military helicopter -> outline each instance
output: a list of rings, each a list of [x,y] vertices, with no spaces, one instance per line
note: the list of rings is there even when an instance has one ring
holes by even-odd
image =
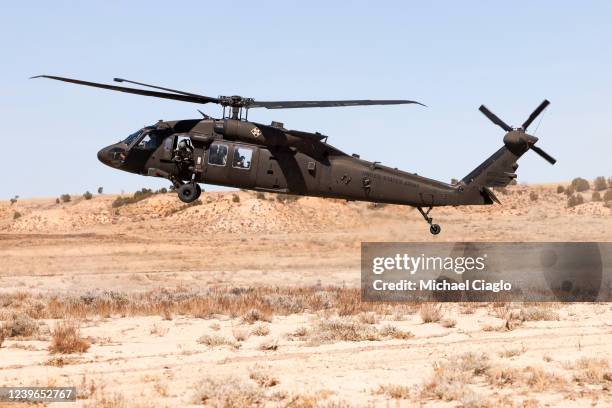
[[[273,122],[269,125],[248,121],[248,111],[253,108],[282,109],[371,105],[423,104],[409,100],[262,101],[238,96],[220,96],[216,98],[118,78],[114,82],[127,83],[159,90],[156,91],[97,83],[56,76],[42,75],[32,78],[45,78],[116,91],[199,104],[215,103],[223,107],[222,119],[213,118],[201,112],[203,118],[159,122],[136,131],[121,141],[99,150],[97,157],[102,163],[117,169],[147,176],[166,178],[173,184],[181,201],[188,203],[195,201],[201,194],[199,183],[203,183],[269,192],[415,206],[430,227],[431,234],[438,235],[442,229],[429,215],[433,208],[439,206],[484,205],[500,203],[490,187],[504,187],[516,179],[517,161],[527,150],[532,150],[553,165],[557,161],[535,145],[539,138],[526,133],[527,128],[550,103],[545,99],[519,128],[510,127],[482,104],[480,111],[506,132],[503,141],[504,145],[460,181],[450,184],[360,159],[358,154],[349,155],[327,143],[327,135],[286,129],[281,122]]]

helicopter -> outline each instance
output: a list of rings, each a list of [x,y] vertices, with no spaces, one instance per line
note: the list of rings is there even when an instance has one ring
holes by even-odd
[[[202,190],[199,183],[203,183],[258,191],[412,206],[416,208],[430,227],[431,234],[436,235],[442,231],[429,215],[434,207],[449,206],[502,204],[492,191],[492,187],[504,187],[516,180],[517,160],[530,149],[552,164],[557,161],[536,145],[538,138],[526,132],[531,123],[551,104],[546,99],[534,110],[520,127],[512,128],[483,105],[478,109],[505,132],[503,146],[463,178],[450,184],[361,159],[357,154],[348,155],[327,142],[328,137],[320,133],[286,129],[283,123],[274,121],[269,125],[248,121],[248,110],[256,108],[277,109],[412,104],[426,106],[419,102],[410,100],[368,100],[261,101],[236,95],[212,97],[114,77],[115,82],[132,84],[156,90],[111,85],[49,75],[40,75],[31,78],[46,78],[81,85],[134,94],[200,104],[216,103],[223,108],[222,119],[214,118],[199,111],[203,118],[158,122],[140,129],[119,142],[101,149],[96,156],[101,162],[113,168],[141,175],[169,179],[182,202],[191,203],[198,199]]]

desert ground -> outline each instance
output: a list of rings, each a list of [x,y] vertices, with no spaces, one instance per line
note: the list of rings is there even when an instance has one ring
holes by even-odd
[[[428,227],[416,210],[405,207],[277,195],[242,191],[222,193],[207,192],[193,205],[182,204],[173,193],[146,193],[136,197],[95,194],[89,200],[79,194],[65,199],[39,198],[0,201],[0,386],[77,386],[78,407],[264,406],[269,407],[612,407],[612,306],[608,303],[585,304],[459,303],[389,304],[360,302],[360,244],[365,241],[612,241],[612,209],[609,201],[593,199],[592,190],[583,191],[584,202],[568,207],[568,195],[557,191],[558,185],[514,185],[496,192],[503,205],[433,209],[432,216],[443,227],[440,236],[431,236]],[[52,403],[47,406],[69,406],[64,403]]]

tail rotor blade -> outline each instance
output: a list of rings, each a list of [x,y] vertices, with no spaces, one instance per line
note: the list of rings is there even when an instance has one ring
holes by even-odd
[[[523,124],[522,127],[523,130],[526,130],[531,123],[543,112],[550,103],[549,101],[545,99],[531,114],[528,118]]]
[[[503,129],[508,132],[512,131],[513,129],[494,114],[487,108],[483,105],[481,105],[479,109],[482,113],[486,116],[494,123],[499,126]]]
[[[534,145],[532,145],[531,148],[533,151],[539,155],[548,162],[553,165],[556,163],[556,159],[555,159],[544,151],[538,147]]]

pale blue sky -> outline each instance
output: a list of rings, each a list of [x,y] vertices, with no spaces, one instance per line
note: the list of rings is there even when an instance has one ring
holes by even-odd
[[[198,118],[197,108],[219,117],[219,108],[124,94],[27,77],[41,73],[109,83],[116,76],[213,96],[236,94],[263,100],[314,99],[395,98],[417,99],[429,107],[408,106],[286,110],[251,110],[250,119],[264,123],[280,120],[289,128],[320,132],[329,135],[329,142],[348,153],[359,153],[364,158],[446,181],[464,176],[502,144],[503,131],[488,121],[477,109],[482,102],[510,124],[519,125],[545,97],[552,102],[538,130],[539,145],[559,160],[553,167],[530,151],[520,160],[519,181],[534,183],[566,180],[576,177],[612,176],[612,102],[612,2],[543,1],[491,2],[480,1],[392,2],[270,1],[258,2],[106,1],[102,2],[24,1],[1,4],[0,47],[2,55],[0,86],[0,114],[4,155],[1,165],[0,199],[14,196],[54,196],[66,192],[75,194],[105,186],[105,192],[131,191],[144,186],[157,188],[170,184],[164,180],[138,176],[114,170],[97,162],[96,151],[159,119]]]

